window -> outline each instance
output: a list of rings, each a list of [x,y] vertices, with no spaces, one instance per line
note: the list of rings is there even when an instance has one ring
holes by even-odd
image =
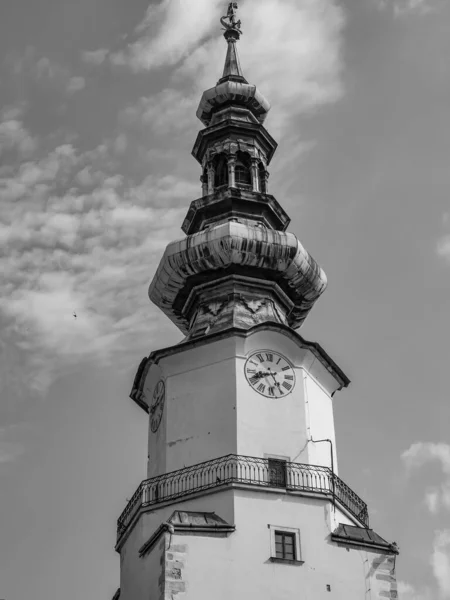
[[[235,182],[238,187],[243,187],[252,186],[251,168],[251,162],[249,156],[242,152],[238,152],[236,156],[235,175]]]
[[[284,460],[269,458],[268,461],[268,478],[270,486],[279,487],[286,487],[286,461]]]
[[[300,542],[300,531],[299,529],[280,526],[268,525],[270,532],[270,545],[271,551],[270,560],[273,562],[280,562],[297,565],[301,565],[304,561],[302,560]]]
[[[286,532],[279,531],[275,531],[275,558],[289,560],[296,560],[295,547],[295,534]]]
[[[208,188],[208,173],[207,168],[205,168],[200,179],[203,187],[206,191]]]
[[[220,154],[215,162],[215,171],[214,184],[215,188],[228,184],[228,165],[226,157],[224,154]]]

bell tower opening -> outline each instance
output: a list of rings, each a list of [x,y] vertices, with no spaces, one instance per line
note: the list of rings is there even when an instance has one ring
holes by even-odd
[[[229,173],[227,157],[224,153],[220,153],[222,154],[217,155],[214,161],[214,188],[217,189],[223,186],[227,186],[229,181]]]
[[[235,178],[236,186],[246,189],[251,189],[252,185],[251,162],[250,156],[246,153],[238,151],[236,156],[235,171]]]

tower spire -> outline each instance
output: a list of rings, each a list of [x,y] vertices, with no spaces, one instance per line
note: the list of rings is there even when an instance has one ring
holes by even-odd
[[[238,4],[232,1],[229,5],[227,15],[220,18],[220,20],[225,29],[224,36],[227,42],[228,46],[224,69],[222,77],[219,81],[219,83],[231,80],[243,82],[247,83],[244,77],[240,63],[236,45],[236,42],[239,40],[242,33],[241,28],[241,21],[236,19],[236,12],[238,8]]]

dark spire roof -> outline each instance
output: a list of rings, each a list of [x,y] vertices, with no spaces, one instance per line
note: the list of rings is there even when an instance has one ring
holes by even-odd
[[[224,35],[228,46],[222,78],[218,81],[215,87],[204,92],[197,111],[197,117],[208,127],[214,114],[225,105],[231,104],[249,109],[260,123],[263,123],[270,109],[270,104],[254,85],[250,85],[244,77],[240,63],[236,45],[242,33],[241,28],[241,21],[236,18],[237,2],[230,2],[227,15],[221,18],[221,22],[225,31]]]
[[[237,50],[236,40],[235,36],[231,36],[228,30],[225,34],[225,38],[227,39],[228,45],[227,53],[222,77],[218,83],[221,83],[228,80],[240,81],[247,83],[243,75]]]

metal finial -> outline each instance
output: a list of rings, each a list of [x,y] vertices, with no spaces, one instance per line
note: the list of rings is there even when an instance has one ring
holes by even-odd
[[[220,21],[223,26],[225,30],[225,36],[228,40],[228,37],[238,39],[242,33],[241,29],[241,20],[237,20],[236,16],[238,8],[237,2],[230,2],[228,8],[227,15],[222,17],[221,17]]]

